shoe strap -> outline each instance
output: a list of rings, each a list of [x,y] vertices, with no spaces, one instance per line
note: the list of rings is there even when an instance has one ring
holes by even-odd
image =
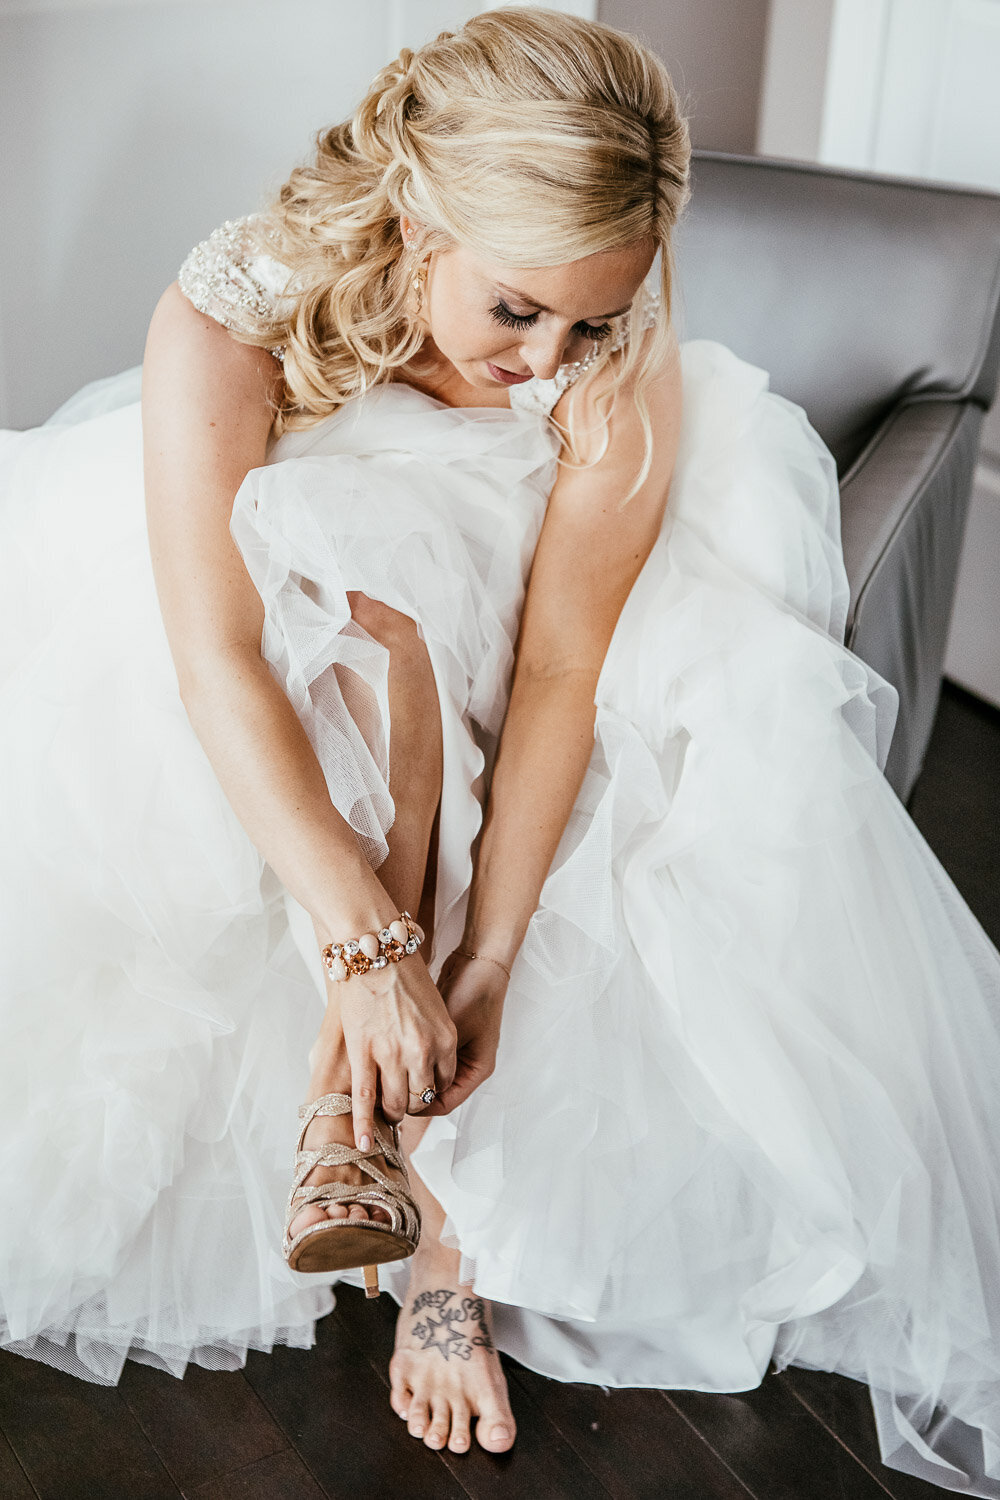
[[[298,1106],[298,1117],[307,1126],[316,1115],[327,1116],[338,1116],[351,1113],[353,1106],[351,1094],[343,1093],[329,1093],[318,1097],[309,1103]]]
[[[327,1183],[293,1190],[289,1200],[289,1219],[294,1218],[302,1209],[310,1204],[325,1207],[341,1202],[382,1208],[390,1218],[390,1229],[393,1234],[403,1233],[409,1238],[414,1236],[414,1225],[406,1211],[408,1204],[386,1194],[376,1187],[361,1188],[347,1184]]]
[[[302,1150],[304,1137],[312,1120],[318,1116],[335,1117],[353,1113],[353,1103],[351,1095],[342,1093],[330,1093],[319,1097],[310,1103],[299,1106],[298,1113],[301,1124],[296,1149],[298,1151]],[[392,1151],[398,1152],[398,1132],[396,1126],[389,1126],[393,1144],[387,1145],[377,1119],[373,1121],[375,1139],[383,1154]],[[397,1160],[392,1165],[402,1165]]]
[[[302,1122],[295,1157],[295,1176],[289,1197],[286,1218],[288,1222],[308,1203],[366,1202],[382,1208],[389,1214],[393,1233],[404,1232],[409,1239],[419,1238],[419,1211],[409,1189],[407,1169],[398,1147],[395,1129],[390,1141],[376,1119],[373,1123],[375,1142],[367,1151],[339,1142],[329,1142],[314,1148],[304,1147],[302,1143],[309,1125],[316,1116],[340,1116],[353,1112],[351,1095],[335,1093],[321,1096],[307,1105],[300,1106],[299,1115]],[[355,1165],[374,1180],[371,1187],[334,1182],[304,1186],[304,1180],[317,1166]],[[402,1182],[389,1178],[373,1158],[379,1157],[402,1173]]]
[[[349,1165],[356,1166],[382,1185],[390,1188],[395,1185],[395,1180],[386,1177],[382,1169],[372,1158],[383,1155],[389,1165],[404,1173],[406,1169],[401,1157],[390,1146],[384,1150],[377,1145],[365,1152],[339,1142],[329,1142],[313,1148],[304,1148],[296,1153],[295,1166],[296,1187],[317,1167]]]
[[[312,1202],[320,1206],[342,1202],[374,1205],[384,1209],[390,1217],[392,1233],[402,1233],[414,1242],[419,1238],[420,1226],[419,1211],[406,1183],[395,1182],[387,1178],[372,1164],[362,1161],[353,1164],[359,1165],[375,1179],[373,1186],[331,1182],[303,1187],[302,1179],[310,1173],[316,1163],[308,1162],[300,1164],[288,1200],[286,1212],[286,1228],[301,1209]]]

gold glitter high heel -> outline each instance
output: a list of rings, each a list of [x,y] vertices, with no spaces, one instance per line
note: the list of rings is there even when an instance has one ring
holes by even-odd
[[[378,1265],[409,1257],[416,1250],[420,1232],[420,1211],[409,1189],[408,1177],[394,1126],[388,1136],[377,1112],[374,1125],[375,1144],[367,1152],[335,1141],[309,1149],[302,1146],[308,1126],[316,1116],[338,1116],[352,1113],[351,1095],[331,1092],[299,1108],[301,1124],[296,1150],[294,1182],[288,1199],[282,1253],[292,1269],[305,1272],[327,1272],[363,1267],[367,1297],[379,1295]],[[383,1209],[390,1222],[326,1218],[290,1235],[290,1223],[305,1206],[312,1204],[324,1208],[337,1203]],[[361,1186],[333,1181],[304,1187],[305,1178],[317,1167],[335,1167],[344,1165],[357,1166],[371,1178],[373,1186]],[[391,1179],[373,1159],[379,1157],[402,1174],[403,1182]]]

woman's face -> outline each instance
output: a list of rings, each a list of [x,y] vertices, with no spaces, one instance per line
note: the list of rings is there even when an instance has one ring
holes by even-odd
[[[652,264],[657,244],[649,237],[620,249],[595,253],[564,265],[529,269],[508,267],[484,260],[461,246],[431,254],[419,318],[439,354],[474,388],[498,390],[531,378],[551,379],[563,363],[583,358],[595,344],[612,334],[610,319],[627,311]],[[401,223],[404,239],[418,230],[404,217]]]

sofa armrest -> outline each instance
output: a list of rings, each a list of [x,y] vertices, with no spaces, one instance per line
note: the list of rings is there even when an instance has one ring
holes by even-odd
[[[883,424],[841,482],[841,535],[851,594],[846,636],[848,647],[896,687],[900,696],[899,716],[886,768],[886,776],[902,800],[909,796],[922,765],[938,703],[943,662],[983,411],[971,401],[926,400],[900,404]]]

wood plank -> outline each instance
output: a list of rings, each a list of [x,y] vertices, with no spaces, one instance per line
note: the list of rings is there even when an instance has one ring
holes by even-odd
[[[251,1352],[245,1371],[248,1381],[327,1496],[339,1500],[383,1500],[386,1495],[405,1495],[408,1500],[462,1500],[466,1492],[453,1480],[440,1455],[413,1441],[387,1403],[384,1387],[347,1331],[331,1316],[317,1323],[318,1344],[310,1351],[278,1347],[269,1355]]]
[[[324,1492],[296,1453],[287,1448],[282,1451],[259,1459],[243,1468],[186,1491],[187,1500],[324,1500]]]
[[[895,1500],[941,1500],[943,1491],[937,1486],[887,1467],[882,1463],[868,1388],[864,1383],[843,1376],[811,1371],[790,1366],[778,1377],[799,1401],[869,1469]]]
[[[756,1390],[732,1394],[672,1390],[661,1394],[663,1399],[682,1415],[753,1494],[764,1500],[800,1500],[804,1494],[811,1500],[842,1500],[846,1494],[853,1500],[885,1500],[886,1489],[792,1394],[777,1377],[767,1376]]]
[[[597,1386],[556,1382],[521,1368],[516,1377],[610,1494],[620,1500],[745,1500],[753,1493],[699,1437],[659,1391],[632,1389],[606,1392]],[[774,1500],[771,1496],[760,1495],[759,1500]]]
[[[165,1372],[129,1361],[117,1388],[177,1485],[184,1491],[246,1466],[288,1447],[287,1441],[241,1372],[210,1371],[190,1364],[182,1381]]]
[[[488,1454],[475,1441],[464,1455],[440,1451],[449,1470],[474,1500],[508,1500],[511,1495],[545,1496],[549,1500],[596,1500],[609,1494],[544,1414],[516,1377],[520,1367],[505,1357],[502,1361],[508,1380],[517,1433],[514,1447],[507,1455]],[[367,1302],[354,1288],[340,1288],[334,1315],[354,1338],[383,1385],[385,1406],[388,1410],[388,1363],[393,1350],[397,1307],[391,1297],[383,1296],[378,1303]],[[407,1438],[413,1446],[422,1446],[419,1439]],[[393,1416],[400,1429],[406,1431],[401,1419]]]
[[[116,1389],[73,1377],[35,1360],[3,1353],[0,1357],[0,1427],[40,1500],[146,1500],[171,1500],[181,1494]]]
[[[5,1500],[37,1500],[37,1493],[32,1486],[9,1444],[0,1432],[0,1495]]]

